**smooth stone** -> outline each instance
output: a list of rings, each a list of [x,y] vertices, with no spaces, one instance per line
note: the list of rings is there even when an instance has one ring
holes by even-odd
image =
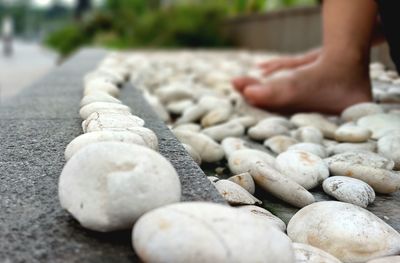
[[[201,130],[201,126],[199,124],[193,123],[184,123],[186,124],[181,124],[174,127],[173,129],[174,131],[177,130],[190,131],[195,132],[199,132]]]
[[[324,159],[329,168],[332,163],[339,162],[344,162],[350,165],[359,165],[368,166],[376,168],[380,168],[390,170],[394,168],[394,163],[392,160],[378,154],[367,151],[355,151],[351,152],[346,152],[334,155],[328,158]]]
[[[225,108],[230,108],[232,105],[229,99],[223,97],[219,97],[212,95],[204,95],[206,96],[202,96],[199,101],[198,104],[204,107],[209,111],[214,110],[212,109],[227,107]]]
[[[348,123],[339,127],[335,132],[335,140],[342,142],[354,142],[352,143],[364,142],[368,140],[371,137],[372,133],[370,130],[362,127],[356,126],[356,125],[352,123]]]
[[[249,149],[246,142],[243,139],[234,137],[228,137],[224,139],[223,139],[221,143],[221,145],[225,154],[225,155],[228,159],[229,157],[232,153],[236,151],[245,149]]]
[[[202,161],[211,163],[219,161],[224,158],[224,152],[222,148],[219,144],[209,137],[203,134],[194,132],[188,131],[175,130],[174,133],[180,142],[190,145],[201,157]]]
[[[400,129],[400,115],[398,114],[374,114],[376,115],[371,115],[360,118],[357,122],[358,126],[366,128],[372,131],[372,138],[374,139],[378,139],[383,136],[388,132],[392,130]]]
[[[238,206],[237,209],[248,212],[252,215],[259,218],[263,220],[267,220],[278,227],[281,231],[285,232],[286,230],[286,224],[278,217],[274,215],[269,211],[261,207],[253,205],[245,205],[241,206]]]
[[[117,131],[124,130],[126,131],[130,128],[135,127],[141,127],[145,124],[144,120],[136,116],[132,115],[128,115],[112,113],[101,113],[95,112],[89,116],[84,122],[83,127],[84,132],[87,133],[97,131]]]
[[[204,127],[208,127],[225,122],[231,117],[232,109],[232,107],[219,107],[209,111],[206,115],[202,117],[201,121],[201,125]]]
[[[87,95],[101,91],[111,95],[111,96],[116,97],[119,95],[120,91],[118,87],[114,84],[110,82],[100,78],[96,78],[88,81],[85,84],[84,91],[84,95],[87,96]]]
[[[153,131],[149,129],[144,127],[139,126],[137,127],[130,127],[126,129],[128,131],[136,134],[142,137],[148,147],[155,150],[158,150],[159,146],[158,144],[158,140],[157,136]]]
[[[292,136],[299,141],[304,142],[306,142],[318,144],[322,144],[323,140],[323,135],[321,131],[317,128],[310,126],[303,126],[305,127],[301,127],[294,131],[293,130]]]
[[[193,105],[193,106],[186,108],[181,117],[177,119],[175,123],[176,125],[188,123],[193,123],[197,121],[203,117],[208,111],[207,108],[197,104]]]
[[[85,120],[92,114],[95,112],[104,112],[119,113],[123,114],[132,112],[128,106],[121,104],[106,102],[93,102],[82,107],[79,112],[81,118]]]
[[[236,121],[230,121],[225,123],[209,127],[200,131],[204,134],[217,141],[221,141],[226,138],[229,137],[239,137],[244,135],[245,129],[243,125]]]
[[[233,174],[240,174],[251,171],[255,167],[257,163],[266,163],[272,166],[276,165],[275,164],[275,158],[271,155],[267,153],[258,150],[250,149],[241,149],[243,150],[238,150],[231,153],[228,157],[228,166],[230,170]]]
[[[232,262],[242,263],[255,262],[294,263],[294,255],[291,242],[288,237],[269,222],[256,218],[248,213],[238,209],[211,203],[195,202],[186,202],[167,206],[151,211],[139,219],[133,230],[132,244],[137,254],[143,262],[172,262],[176,263],[199,262],[211,262],[215,263]]]
[[[329,165],[329,169],[332,174],[339,176],[346,176],[358,179],[363,181],[370,185],[376,192],[384,194],[388,194],[396,192],[400,189],[400,173],[384,169],[376,168],[368,166],[360,165],[353,165],[346,162],[334,162]]]
[[[253,179],[250,174],[246,172],[241,174],[235,175],[227,179],[239,185],[249,192],[250,194],[254,195],[255,191],[255,184]]]
[[[163,86],[155,90],[154,95],[158,97],[158,98],[162,103],[167,104],[174,101],[178,101],[184,99],[192,98],[193,94],[190,89],[189,87],[183,85],[177,84],[170,84],[166,86]]]
[[[112,96],[107,93],[103,92],[95,92],[97,93],[92,93],[89,95],[83,97],[80,103],[80,107],[83,107],[89,104],[96,102],[104,102],[111,103],[122,104],[122,102],[118,99]]]
[[[287,233],[293,242],[304,243],[314,246],[331,254],[344,262],[353,263],[362,262],[379,257],[394,255],[400,252],[400,234],[382,220],[370,212],[360,207],[346,203],[334,201],[325,201],[312,204],[302,209],[295,214],[290,221],[287,228]]]
[[[252,116],[238,116],[240,117],[235,116],[230,119],[238,122],[244,126],[246,128],[248,128],[252,126],[256,125],[257,121],[257,119]]]
[[[291,146],[286,150],[296,150],[308,152],[318,156],[321,158],[323,158],[327,157],[327,152],[325,148],[322,145],[313,143],[305,142],[301,143],[298,143]]]
[[[318,156],[308,152],[296,150],[292,150],[282,153],[277,156],[275,166],[277,170],[306,189],[311,189],[321,184],[329,175],[329,171],[327,166],[322,159]]]
[[[341,261],[332,255],[316,247],[307,244],[301,243],[293,243],[293,247],[295,252],[296,263],[341,263]]]
[[[349,177],[339,176],[334,176],[326,179],[323,183],[323,189],[325,193],[331,196],[340,201],[353,204],[361,207],[365,208],[371,203],[375,200],[375,193],[372,187],[360,180]]]
[[[378,142],[378,153],[394,161],[394,167],[396,170],[400,170],[400,133],[396,133],[398,134],[393,134],[384,136],[379,139]]]
[[[265,146],[275,153],[279,154],[286,151],[289,147],[297,143],[298,143],[298,141],[288,136],[282,135],[276,135],[278,136],[274,136],[268,139],[264,142],[264,146]]]
[[[83,134],[77,137],[70,142],[67,146],[65,152],[65,158],[67,161],[77,152],[88,145],[95,143],[107,141],[117,141],[130,144],[136,144],[144,146],[147,146],[145,142],[142,137],[138,135],[131,132],[125,131],[118,132],[106,131],[97,131],[99,132],[94,132]]]
[[[261,121],[254,126],[249,129],[248,131],[248,135],[251,139],[258,140],[264,140],[277,135],[287,134],[289,132],[288,123],[287,125],[284,118],[275,117],[271,117]]]
[[[87,146],[75,154],[66,164],[59,179],[59,197],[61,206],[74,216],[80,223],[84,227],[92,230],[104,232],[130,228],[141,215],[155,208],[179,201],[181,196],[181,187],[178,175],[174,168],[163,156],[152,150],[142,146],[117,142],[101,142]]]
[[[375,103],[367,102],[365,103],[361,103],[353,105],[345,109],[341,114],[341,118],[346,121],[348,122],[352,121],[356,121],[361,118],[365,116],[377,114],[382,113],[384,112],[383,108],[379,105]]]
[[[332,155],[338,154],[346,152],[364,151],[375,152],[377,148],[377,143],[374,141],[367,141],[369,142],[359,143],[340,143],[327,148],[328,153]]]
[[[334,138],[334,134],[337,128],[336,124],[332,122],[327,120],[325,117],[320,114],[314,113],[300,113],[293,115],[290,120],[294,124],[299,127],[310,126],[314,127],[320,130],[324,136],[324,137],[329,138]]]
[[[202,161],[200,156],[190,145],[186,144],[182,143],[184,144],[182,144],[185,149],[196,163],[199,165],[201,165]]]
[[[214,184],[218,191],[221,195],[229,204],[234,205],[242,205],[247,204],[245,205],[261,204],[262,202],[258,199],[256,198],[245,189],[239,185],[229,180],[220,180],[214,183]]]
[[[389,256],[391,257],[386,257],[374,259],[367,262],[368,263],[399,263],[400,261],[400,256]]]
[[[194,105],[193,101],[190,99],[183,99],[185,100],[176,101],[169,103],[166,107],[167,110],[171,113],[176,115],[180,115],[188,108]]]
[[[286,176],[282,174],[276,170],[272,166],[265,162],[256,162],[252,168],[249,172],[258,186],[259,186],[279,199],[284,201],[296,207],[303,207],[315,202],[314,196],[300,185]]]

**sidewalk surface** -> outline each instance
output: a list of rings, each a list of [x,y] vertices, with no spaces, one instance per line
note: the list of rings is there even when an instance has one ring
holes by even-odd
[[[5,57],[2,51],[2,45],[0,42],[0,102],[2,103],[18,93],[21,89],[25,88],[39,79],[55,67],[57,56],[55,53],[45,49],[36,43],[18,41],[14,41],[14,51],[12,57]]]

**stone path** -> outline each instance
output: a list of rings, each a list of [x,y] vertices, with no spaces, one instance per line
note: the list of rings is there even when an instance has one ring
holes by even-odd
[[[10,57],[6,57],[0,52],[0,103],[4,102],[16,94],[21,90],[40,78],[50,71],[56,64],[57,55],[51,51],[47,50],[35,43],[31,43],[18,41],[14,41],[14,54]]]
[[[0,159],[0,262],[133,262],[137,260],[130,244],[130,231],[107,234],[95,233],[82,228],[67,212],[62,210],[58,202],[57,185],[59,176],[64,164],[64,148],[70,141],[81,133],[81,120],[78,114],[79,104],[82,94],[81,81],[85,73],[95,68],[95,66],[106,53],[100,50],[84,50],[46,77],[0,106],[0,140],[1,144]],[[224,203],[222,198],[208,180],[200,169],[190,158],[163,123],[159,121],[138,92],[128,85],[123,90],[121,97],[125,104],[131,107],[134,114],[146,120],[146,126],[156,132],[160,141],[160,150],[174,165],[180,176],[183,189],[182,200],[206,200]]]

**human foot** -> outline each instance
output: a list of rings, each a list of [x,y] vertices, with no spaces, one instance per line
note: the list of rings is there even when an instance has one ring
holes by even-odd
[[[316,111],[330,113],[339,113],[347,107],[356,103],[370,101],[372,98],[368,73],[368,67],[363,63],[352,63],[354,60],[336,59],[337,58],[327,59],[321,58],[312,63],[294,70],[288,71],[275,77],[273,76],[262,84],[251,84],[246,86],[241,90],[246,100],[253,105],[271,110],[284,112],[303,111]]]
[[[316,49],[306,53],[298,55],[288,56],[279,57],[262,63],[258,66],[262,71],[264,75],[269,75],[275,72],[280,70],[293,69],[313,62],[317,60],[321,52],[321,50],[320,49]]]

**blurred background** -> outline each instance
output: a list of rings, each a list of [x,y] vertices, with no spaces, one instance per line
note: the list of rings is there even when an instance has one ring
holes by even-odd
[[[0,19],[2,36],[0,60],[0,98],[6,98],[16,94],[18,90],[31,83],[46,73],[80,48],[88,46],[98,46],[116,49],[181,48],[243,48],[253,50],[264,50],[291,53],[306,50],[319,45],[321,37],[320,24],[321,20],[319,0],[0,0]],[[384,61],[385,49],[373,51],[375,56]]]

